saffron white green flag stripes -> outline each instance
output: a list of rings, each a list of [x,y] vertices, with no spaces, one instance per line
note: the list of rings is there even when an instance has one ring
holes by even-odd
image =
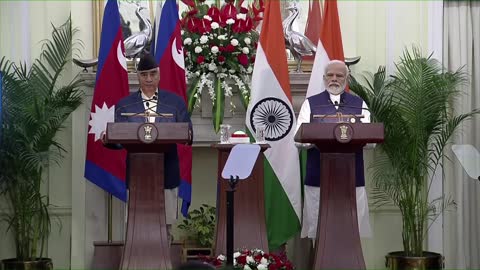
[[[314,63],[308,88],[306,98],[312,96],[324,91],[325,87],[323,80],[323,76],[326,65],[330,60],[339,60],[344,61],[344,56],[342,39],[337,5],[337,0],[333,1],[325,1],[324,8],[324,14],[322,24],[320,31],[320,38],[318,42]]]
[[[296,120],[292,105],[287,60],[286,58],[280,11],[280,0],[265,1],[265,13],[253,71],[250,103],[247,109],[246,124],[251,134],[255,134],[256,128],[261,125],[265,127],[266,139],[270,145],[269,149],[264,152],[266,158],[264,167],[265,173],[264,181],[265,185],[265,204],[269,249],[274,250],[284,243],[300,230],[301,196],[300,168],[298,153],[294,143]]]

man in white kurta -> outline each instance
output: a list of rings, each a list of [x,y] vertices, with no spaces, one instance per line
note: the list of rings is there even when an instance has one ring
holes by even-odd
[[[335,114],[338,112],[345,114],[362,114],[361,122],[366,123],[370,123],[370,113],[364,101],[360,98],[344,91],[345,89],[348,76],[348,68],[342,61],[334,60],[327,64],[323,78],[327,90],[306,99],[301,108],[297,121],[297,131],[302,123],[309,123],[313,114]],[[316,238],[317,226],[319,212],[320,190],[319,176],[320,174],[319,151],[313,145],[307,144],[297,144],[299,147],[308,148],[307,174],[305,178],[305,191],[301,237]],[[364,183],[363,160],[363,154],[361,150],[356,157],[356,182],[357,210],[359,230],[362,237],[371,237],[371,231],[369,221],[369,215],[368,202]]]

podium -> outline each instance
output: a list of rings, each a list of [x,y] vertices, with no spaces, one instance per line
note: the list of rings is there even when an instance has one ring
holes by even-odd
[[[359,233],[357,217],[355,177],[355,152],[361,150],[366,143],[383,143],[384,133],[383,123],[359,123],[355,124],[345,123],[303,123],[295,135],[295,142],[315,144],[321,153],[321,169],[320,210],[319,214],[313,265],[312,269],[366,269],[362,251]]]
[[[264,169],[263,171],[264,158],[263,154],[259,154],[251,176],[237,184],[234,199],[234,222],[235,226],[234,241],[234,249],[239,248],[258,248],[268,253],[268,246],[265,209],[264,200]],[[222,179],[221,174],[227,160],[230,152],[235,144],[215,144],[211,146],[218,151],[217,201],[217,212],[215,242],[215,255],[226,254],[227,243],[226,239],[227,231],[227,200],[226,191],[230,188],[226,180]],[[270,147],[268,144],[261,144],[261,153]]]
[[[129,167],[128,173],[129,181],[128,214],[127,229],[120,269],[172,269],[165,213],[164,182],[164,152],[175,149],[175,143],[188,143],[191,139],[189,123],[145,123],[123,122],[121,123],[107,123],[106,144],[120,144],[128,151]]]

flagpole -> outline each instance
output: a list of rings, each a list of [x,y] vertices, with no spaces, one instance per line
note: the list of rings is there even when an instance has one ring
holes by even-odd
[[[107,223],[108,229],[107,228],[108,239],[107,239],[110,244],[112,241],[112,218],[113,214],[112,213],[113,203],[113,199],[112,194],[109,193],[108,200],[108,210],[107,208],[108,214],[108,219]]]

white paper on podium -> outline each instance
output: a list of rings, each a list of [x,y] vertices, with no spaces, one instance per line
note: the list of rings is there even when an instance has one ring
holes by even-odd
[[[261,149],[259,145],[251,144],[236,144],[232,149],[227,160],[222,172],[222,178],[226,179],[230,179],[231,176],[235,177],[239,176],[240,181],[249,177],[252,171],[256,161]]]
[[[467,144],[465,145],[452,145],[452,149],[460,163],[466,172],[471,178],[475,179],[479,179],[480,175],[480,154],[478,150],[472,145]]]

